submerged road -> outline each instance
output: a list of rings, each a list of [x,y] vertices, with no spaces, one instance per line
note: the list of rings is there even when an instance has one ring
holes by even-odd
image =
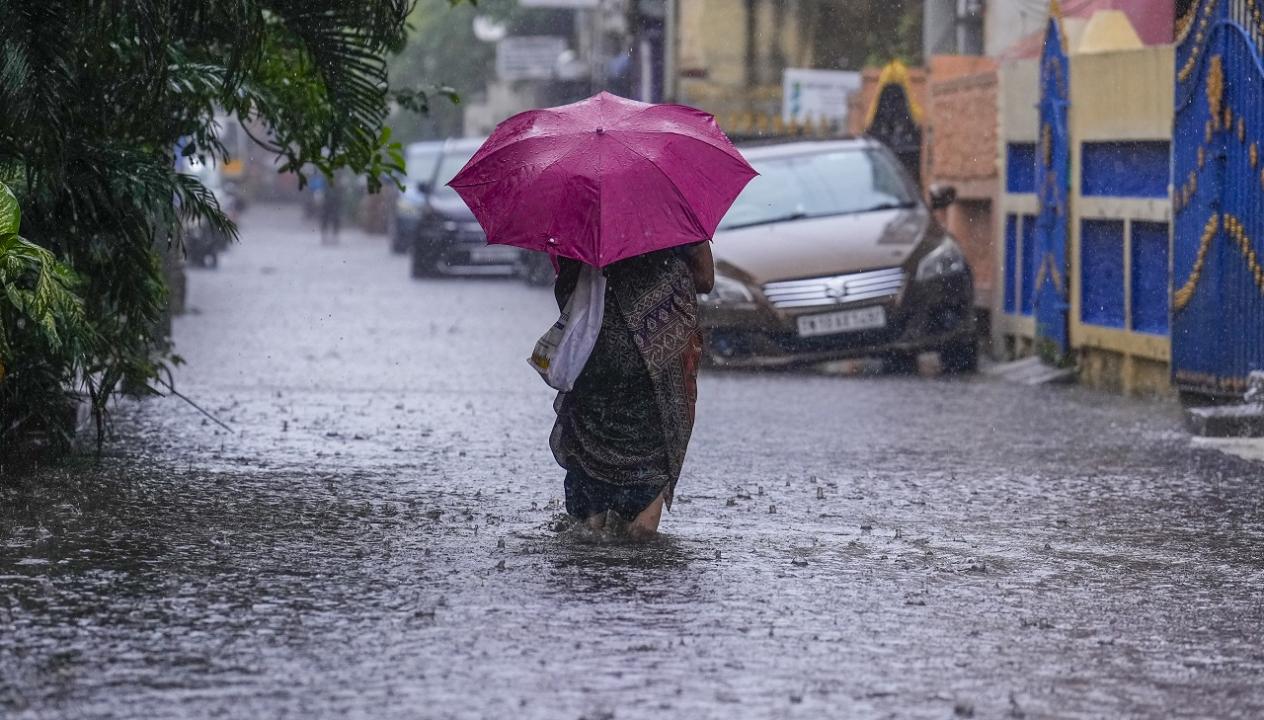
[[[552,397],[524,360],[556,313],[549,293],[508,280],[409,280],[406,259],[388,254],[384,240],[349,232],[332,248],[289,207],[255,207],[218,271],[190,272],[189,314],[177,320],[178,388],[234,429],[227,433],[175,398],[119,406],[108,458],[48,472],[0,491],[0,716],[22,720],[112,718],[643,718],[1258,717],[1264,714],[1264,467],[1190,448],[1174,407],[1070,389],[1030,389],[979,379],[704,373],[695,442],[663,538],[642,547],[559,530],[561,475],[547,451]]]

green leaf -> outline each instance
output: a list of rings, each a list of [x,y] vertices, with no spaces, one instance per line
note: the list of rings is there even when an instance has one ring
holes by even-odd
[[[19,233],[20,219],[20,208],[16,198],[8,186],[0,181],[0,238],[15,236]]]
[[[457,91],[453,88],[448,86],[442,86],[437,89],[437,91],[455,105],[461,105],[461,98]]]
[[[387,57],[404,49],[406,19],[416,0],[134,0],[102,3],[77,0],[0,0],[0,165],[0,179],[16,191],[22,213],[7,188],[0,195],[0,359],[12,379],[20,371],[24,388],[18,396],[0,394],[0,456],[19,426],[53,429],[63,422],[62,396],[81,381],[89,386],[100,423],[114,392],[143,391],[169,347],[160,329],[167,296],[162,261],[163,246],[179,242],[183,228],[196,223],[233,235],[235,230],[212,193],[195,178],[179,176],[172,155],[215,163],[244,149],[217,136],[215,125],[226,115],[249,119],[244,133],[279,158],[276,167],[310,175],[343,169],[370,174],[369,185],[396,181],[402,165],[394,147],[403,134],[384,132],[395,92],[387,73]],[[446,0],[426,0],[435,17],[447,16]],[[454,59],[466,57],[458,50],[473,41],[442,46]],[[469,11],[462,8],[460,22],[469,35]],[[33,242],[18,241],[19,230]]]

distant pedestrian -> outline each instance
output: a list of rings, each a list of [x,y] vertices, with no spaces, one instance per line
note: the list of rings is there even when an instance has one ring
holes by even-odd
[[[323,196],[320,203],[320,225],[322,245],[337,245],[342,222],[343,202],[342,184],[337,176],[330,179],[323,191]]]
[[[702,351],[696,294],[710,292],[714,284],[714,269],[709,242],[663,250],[621,261],[606,268],[607,290],[600,334],[584,369],[570,392],[560,394],[556,406],[558,416],[550,445],[557,461],[565,470],[566,512],[596,530],[605,529],[610,512],[627,521],[632,535],[653,535],[657,530],[664,505],[670,506],[694,424],[698,369]],[[565,307],[583,266],[577,260],[561,259],[555,294],[560,307]]]

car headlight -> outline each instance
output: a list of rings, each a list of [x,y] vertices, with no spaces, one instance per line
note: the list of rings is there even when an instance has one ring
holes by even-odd
[[[754,296],[746,285],[734,279],[721,275],[716,275],[714,287],[711,292],[700,296],[701,302],[719,305],[726,305],[749,304],[754,303]]]
[[[919,262],[915,280],[922,281],[965,272],[967,268],[966,259],[959,245],[950,237],[946,237],[939,245]]]
[[[402,217],[413,219],[419,218],[422,213],[421,205],[404,198],[398,199],[395,206],[397,214]]]

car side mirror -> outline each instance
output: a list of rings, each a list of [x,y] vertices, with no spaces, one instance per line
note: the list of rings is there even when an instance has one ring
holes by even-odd
[[[430,194],[432,187],[431,183],[428,181],[421,181],[417,183],[417,189],[421,194],[426,195]]]
[[[954,186],[948,185],[935,184],[931,186],[929,193],[930,195],[930,205],[932,210],[941,210],[947,208],[955,203],[957,199],[957,192]]]

